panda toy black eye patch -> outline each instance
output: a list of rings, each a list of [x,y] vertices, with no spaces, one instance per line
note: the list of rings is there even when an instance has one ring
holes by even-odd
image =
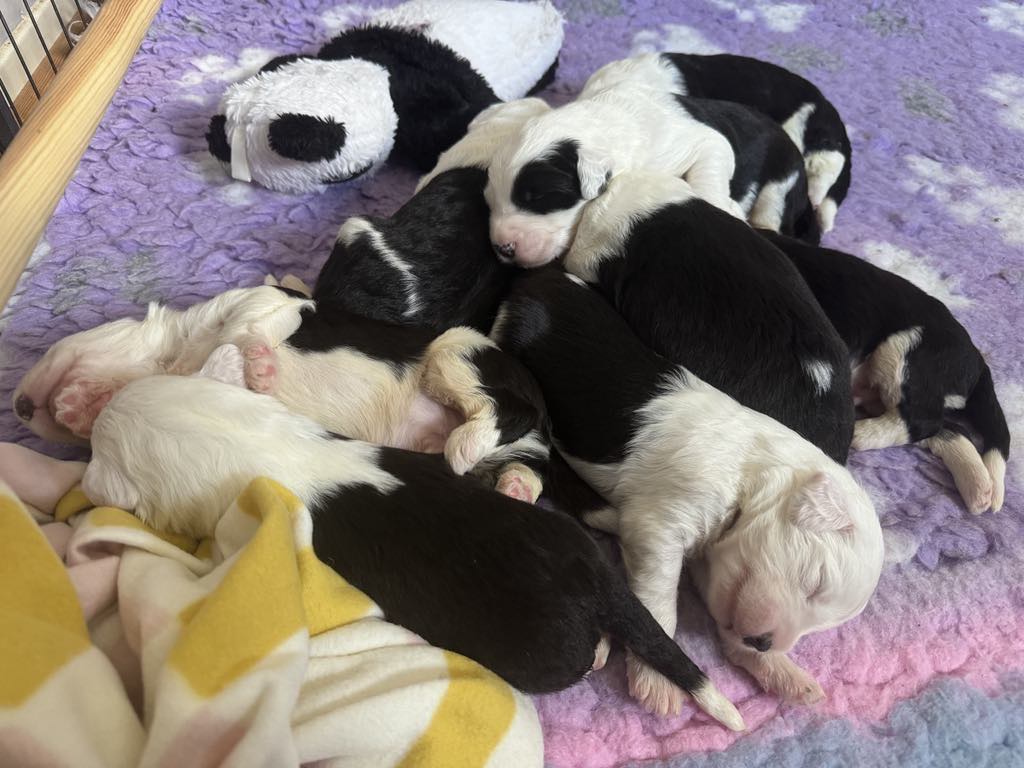
[[[517,175],[512,188],[511,200],[515,206],[522,210],[538,214],[545,214],[574,207],[583,199],[577,170],[578,156],[578,145],[576,141],[567,140],[558,143],[540,158],[524,165]]]
[[[271,149],[283,157],[303,162],[314,162],[333,159],[344,147],[346,138],[344,125],[329,118],[320,118],[302,114],[286,113],[274,119],[270,124],[268,130],[268,141]]]

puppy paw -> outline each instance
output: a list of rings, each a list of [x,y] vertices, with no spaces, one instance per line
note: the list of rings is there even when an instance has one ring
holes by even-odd
[[[964,496],[965,504],[972,515],[979,515],[993,507],[993,486],[990,479],[985,479],[979,478],[976,485],[963,489],[965,491]]]
[[[591,670],[596,671],[601,669],[606,665],[611,647],[610,637],[606,634],[602,634],[595,648],[595,652],[594,661]]]
[[[258,342],[246,345],[242,349],[244,360],[244,376],[245,386],[252,391],[259,393],[270,393],[274,390],[277,374],[277,357],[273,350],[266,344]]]
[[[516,463],[504,468],[496,483],[495,490],[504,495],[530,503],[535,503],[541,494],[542,483],[539,477],[529,468],[524,465]]]
[[[472,469],[497,446],[500,435],[494,427],[482,421],[469,421],[452,430],[445,444],[444,455],[450,467],[455,474],[462,475]]]
[[[682,710],[683,703],[687,696],[682,690],[662,675],[629,653],[627,660],[627,675],[630,695],[637,700],[646,711],[661,716],[678,715]]]
[[[808,673],[781,654],[777,654],[778,659],[771,659],[765,666],[763,675],[758,676],[758,681],[766,691],[773,693],[787,703],[810,705],[825,699],[825,694],[819,683]]]
[[[79,437],[87,439],[91,436],[92,427],[99,414],[113,396],[122,386],[114,381],[79,380],[62,390],[54,402],[54,418],[57,423],[63,426]]]

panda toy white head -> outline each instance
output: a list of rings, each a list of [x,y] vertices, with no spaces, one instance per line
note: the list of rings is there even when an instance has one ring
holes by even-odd
[[[212,153],[230,166],[230,173],[235,179],[255,182],[268,188],[298,193],[325,189],[324,185],[350,180],[374,169],[388,158],[394,144],[398,118],[389,94],[389,72],[381,65],[360,59],[326,60],[312,58],[282,57],[271,62],[256,75],[231,87],[222,98],[221,113],[212,118],[207,138]]]

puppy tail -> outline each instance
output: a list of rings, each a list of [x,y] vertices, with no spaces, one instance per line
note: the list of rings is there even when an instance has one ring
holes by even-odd
[[[965,417],[981,438],[982,446],[982,459],[992,480],[992,510],[997,511],[1003,506],[1006,462],[1009,454],[1010,435],[1003,411],[996,395],[991,372],[987,364],[982,361],[982,371],[973,389],[966,402],[963,412]]]
[[[714,685],[704,673],[664,631],[646,608],[630,590],[623,579],[609,568],[610,580],[606,592],[608,596],[607,615],[602,618],[602,630],[621,642],[637,656],[692,697],[695,703],[710,716],[735,732],[745,730],[745,722],[737,709]]]

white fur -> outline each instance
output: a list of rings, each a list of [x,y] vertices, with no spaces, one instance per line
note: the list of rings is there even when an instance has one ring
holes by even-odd
[[[632,83],[622,83],[526,121],[492,158],[485,195],[491,210],[491,239],[497,244],[513,244],[516,264],[533,268],[558,257],[570,244],[585,203],[596,198],[609,179],[628,170],[653,170],[687,179],[694,193],[734,215],[743,216],[729,194],[729,185],[735,169],[735,158],[728,140],[719,132],[689,115],[672,93]],[[578,142],[578,172],[583,199],[569,209],[538,215],[518,209],[511,200],[513,182],[526,164],[542,158],[564,139]]]
[[[332,486],[363,483],[388,493],[401,483],[377,466],[378,448],[360,442],[331,439],[321,426],[287,409],[283,402],[217,381],[196,377],[151,376],[131,383],[115,396],[96,420],[92,438],[93,457],[83,477],[83,490],[93,503],[127,507],[152,527],[199,537],[211,535],[221,515],[251,480],[258,476],[269,476],[294,491],[307,505]],[[184,401],[208,405],[194,410],[165,407]],[[209,483],[206,478],[211,465],[225,482]],[[247,450],[239,450],[239,427],[244,424]]]
[[[449,47],[465,58],[488,83],[496,95],[503,100],[515,99],[526,93],[542,76],[557,56],[563,41],[563,19],[559,11],[547,0],[536,0],[532,2],[500,2],[496,0],[409,0],[394,8],[384,10],[374,15],[372,22],[420,29],[424,35]]]
[[[416,193],[439,174],[455,168],[473,167],[487,170],[495,151],[528,119],[551,110],[547,103],[538,98],[528,98],[492,105],[476,116],[470,124],[466,135],[447,150],[441,154],[434,168],[420,179],[416,187]]]
[[[905,422],[897,410],[891,410],[877,417],[861,419],[855,422],[851,448],[856,451],[878,449],[904,445],[910,442],[910,435]]]
[[[816,105],[812,102],[807,102],[797,109],[782,125],[783,128],[803,155],[804,149],[804,138],[807,121],[816,109]]]
[[[95,395],[108,396],[129,381],[157,373],[191,374],[199,370],[216,347],[245,339],[256,332],[275,346],[295,331],[301,320],[300,313],[303,308],[313,306],[312,302],[290,296],[276,288],[263,286],[230,290],[214,298],[183,311],[150,303],[145,319],[121,319],[66,337],[52,346],[43,357],[23,378],[14,392],[13,401],[24,395],[36,405],[35,412],[27,426],[42,437],[61,442],[74,441],[77,435],[57,420],[58,401],[74,393],[86,400]],[[79,438],[89,436],[86,428],[77,432]],[[86,423],[79,419],[84,427],[91,427],[91,419]]]
[[[807,172],[808,186],[808,196],[813,206],[817,208],[822,205],[829,190],[838,178],[846,161],[844,155],[836,150],[821,150],[812,152],[805,156],[805,167]]]
[[[578,98],[589,98],[601,91],[627,83],[637,84],[681,95],[687,95],[686,85],[678,69],[658,53],[651,52],[608,63],[597,70],[587,80]]]
[[[1005,490],[1006,461],[998,450],[991,449],[982,456],[983,462],[990,476],[993,489],[991,507],[994,512],[998,512],[1002,507],[1004,502]]]
[[[941,459],[953,476],[954,482],[969,511],[973,514],[979,514],[993,507],[994,476],[990,472],[989,465],[993,462],[986,463],[968,438],[960,434],[944,430],[938,434],[920,442],[929,450]]]
[[[821,360],[803,360],[802,366],[807,375],[814,383],[818,394],[822,395],[828,391],[831,386],[834,373],[831,363]]]
[[[375,229],[371,223],[360,217],[352,217],[345,222],[339,231],[338,239],[350,246],[360,236],[367,236],[375,252],[383,262],[398,272],[406,294],[406,308],[403,312],[404,317],[413,317],[420,313],[421,307],[418,290],[418,280],[409,264],[404,260],[387,244],[382,233]]]
[[[800,178],[798,172],[794,172],[789,176],[780,180],[766,182],[759,190],[754,204],[750,210],[747,217],[752,226],[777,232],[781,230],[786,207],[786,197]]]
[[[271,189],[293,192],[323,190],[325,181],[378,167],[391,153],[398,120],[389,92],[389,72],[380,65],[358,59],[331,61],[301,59],[269,72],[260,73],[228,89],[222,101],[222,110],[226,117],[225,132],[232,150],[232,165],[243,156],[252,180]],[[313,162],[292,160],[279,155],[270,148],[268,130],[271,122],[285,112],[332,119],[345,125],[346,137],[344,148],[332,159]]]
[[[835,626],[854,617],[863,609],[879,578],[883,557],[882,532],[870,500],[848,472],[815,447],[769,417],[746,408],[689,373],[665,384],[664,393],[639,410],[640,424],[621,465],[597,465],[566,455],[572,467],[619,511],[618,528],[631,587],[669,635],[676,630],[678,580],[683,562],[700,556],[696,577],[727,648],[735,649],[737,658],[749,657],[741,638],[771,633],[774,642],[769,655],[787,652],[803,634]],[[744,664],[766,688],[781,693],[806,687],[791,663],[758,664]],[[730,531],[722,533],[736,509],[741,513]],[[662,696],[665,691],[652,689],[651,696]]]

